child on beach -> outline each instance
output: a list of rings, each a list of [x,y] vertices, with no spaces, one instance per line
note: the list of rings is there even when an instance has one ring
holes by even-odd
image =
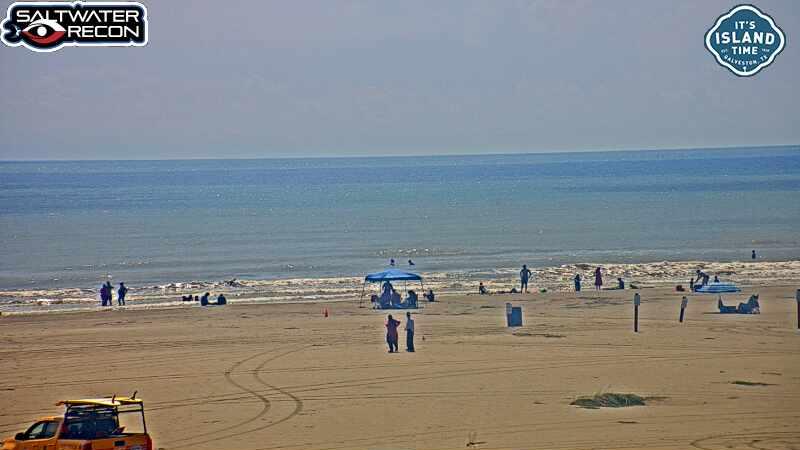
[[[389,349],[389,353],[393,353],[398,351],[398,333],[397,329],[401,322],[393,318],[391,314],[389,314],[385,325],[387,329],[387,334],[386,338]]]

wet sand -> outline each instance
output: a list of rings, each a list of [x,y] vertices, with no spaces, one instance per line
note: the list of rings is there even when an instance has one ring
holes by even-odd
[[[632,291],[551,292],[522,295],[444,295],[416,312],[417,353],[388,354],[384,341],[384,312],[358,307],[357,303],[237,305],[205,308],[148,309],[0,317],[2,376],[0,380],[0,429],[6,438],[41,416],[59,411],[53,404],[59,399],[139,392],[146,403],[148,422],[157,449],[396,449],[489,448],[605,449],[628,448],[669,449],[800,449],[800,333],[797,329],[795,291],[800,285],[787,283],[770,287],[746,286],[741,294],[724,296],[728,305],[744,301],[750,293],[760,292],[762,315],[718,315],[714,295],[690,295],[685,324],[677,323],[681,295],[666,287],[641,289],[641,333],[632,333]],[[568,405],[576,397],[604,391],[649,396],[647,407],[588,410]],[[507,300],[524,307],[524,327],[511,329],[503,325]],[[737,380],[765,385],[740,385]]]

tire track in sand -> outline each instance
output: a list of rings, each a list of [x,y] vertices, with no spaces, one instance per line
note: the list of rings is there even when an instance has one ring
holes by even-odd
[[[226,381],[245,392],[258,398],[264,404],[264,408],[256,415],[248,419],[233,425],[210,432],[192,435],[191,440],[182,442],[178,445],[168,448],[175,449],[188,447],[204,443],[208,443],[256,432],[284,422],[294,417],[302,411],[303,403],[301,399],[281,388],[267,383],[257,374],[266,364],[284,356],[304,350],[311,346],[309,345],[283,352],[265,360],[252,372],[254,380],[273,391],[277,391],[291,398],[295,403],[294,410],[288,415],[276,421],[250,429],[232,432],[261,418],[270,410],[271,402],[266,396],[235,381],[230,374],[234,369],[247,362],[271,352],[261,352],[244,359],[230,367],[225,373]],[[168,442],[175,442],[179,439],[174,439]]]

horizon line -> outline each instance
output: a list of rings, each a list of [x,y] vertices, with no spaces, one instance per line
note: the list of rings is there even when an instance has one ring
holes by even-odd
[[[87,159],[7,159],[0,157],[0,163],[64,162],[95,162],[118,161],[203,161],[226,160],[269,160],[302,159],[355,159],[378,158],[400,158],[419,157],[423,158],[452,157],[503,156],[546,154],[552,155],[578,153],[608,153],[674,151],[685,151],[689,150],[704,151],[713,151],[760,148],[769,149],[800,147],[800,143],[792,144],[732,146],[697,147],[641,148],[627,148],[610,150],[606,149],[589,149],[555,150],[507,152],[463,153],[398,154],[367,155],[363,154],[338,155],[334,156],[322,155],[290,156],[235,157],[171,157],[163,158]]]

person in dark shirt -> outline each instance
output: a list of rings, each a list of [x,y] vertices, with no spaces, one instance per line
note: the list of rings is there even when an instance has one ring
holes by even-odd
[[[124,306],[125,304],[125,298],[128,291],[128,289],[124,284],[123,282],[120,282],[118,290],[118,305],[120,306]]]
[[[397,329],[401,322],[393,318],[391,314],[389,314],[385,325],[387,329],[387,334],[386,338],[389,349],[389,353],[393,353],[398,351],[398,333]]]

